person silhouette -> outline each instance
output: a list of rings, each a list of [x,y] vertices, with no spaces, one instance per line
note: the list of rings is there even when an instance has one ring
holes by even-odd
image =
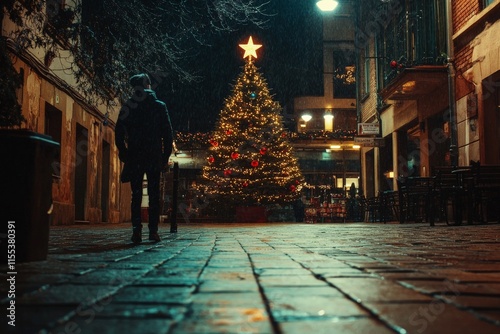
[[[131,209],[133,233],[131,239],[136,245],[142,241],[141,205],[144,173],[148,182],[147,188],[149,200],[148,216],[149,240],[156,242],[161,241],[158,231],[158,227],[160,211],[160,182],[161,172],[167,169],[173,145],[173,132],[168,110],[165,103],[157,99],[155,92],[151,88],[151,80],[147,74],[141,73],[131,77],[129,81],[134,90],[133,94],[121,108],[115,130],[115,143],[119,152],[119,158],[124,164],[121,176],[121,182],[130,182],[132,192]]]

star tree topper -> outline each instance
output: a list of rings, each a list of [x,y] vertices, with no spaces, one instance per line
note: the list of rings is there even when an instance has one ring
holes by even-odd
[[[252,59],[252,57],[257,58],[257,55],[256,50],[262,47],[262,45],[256,44],[253,43],[253,41],[252,36],[250,36],[247,44],[239,44],[240,47],[245,50],[245,52],[243,58],[249,57],[250,62]]]

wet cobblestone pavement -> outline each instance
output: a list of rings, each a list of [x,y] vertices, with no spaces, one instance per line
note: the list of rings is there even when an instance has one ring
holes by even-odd
[[[129,224],[51,227],[50,247],[47,261],[16,264],[16,327],[7,326],[9,319],[4,315],[2,320],[7,332],[26,333],[361,333],[500,333],[500,225],[483,225],[452,227],[441,225],[430,227],[425,224],[295,224],[228,224],[180,225],[178,234],[169,234],[167,225],[161,225],[160,231],[163,241],[159,243],[145,242],[137,246],[130,243],[130,228]],[[5,313],[8,306],[7,268],[2,264],[1,306]]]

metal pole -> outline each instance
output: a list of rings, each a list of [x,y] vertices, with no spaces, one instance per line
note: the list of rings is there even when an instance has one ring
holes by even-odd
[[[170,227],[170,233],[177,233],[177,206],[178,208],[177,201],[178,194],[179,178],[179,167],[178,162],[174,162],[173,173],[173,191],[171,216]]]
[[[342,148],[342,152],[343,170],[343,196],[346,197],[346,168],[347,170],[346,163],[345,148]]]
[[[446,0],[446,12],[447,34],[447,51],[448,87],[449,109],[450,133],[450,149],[449,147],[451,166],[458,166],[458,148],[457,144],[458,140],[457,127],[457,114],[456,109],[455,86],[455,71],[453,61],[454,63],[454,52],[452,36],[453,35],[452,12],[452,7],[451,0]]]

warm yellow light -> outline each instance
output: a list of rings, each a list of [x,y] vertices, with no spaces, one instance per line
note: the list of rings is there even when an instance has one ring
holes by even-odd
[[[309,114],[304,114],[301,116],[302,120],[304,120],[306,122],[310,121],[312,118],[313,117]]]
[[[360,149],[361,146],[359,145],[352,145],[352,148],[355,149]]]
[[[410,92],[414,90],[416,86],[416,81],[408,81],[402,85],[402,89],[404,93],[406,93]]]
[[[337,7],[338,3],[337,1],[329,0],[321,0],[316,3],[316,4],[321,11],[332,11]]]
[[[341,149],[341,145],[331,145],[330,148],[333,149]]]
[[[262,45],[254,44],[253,45],[253,41],[252,36],[250,36],[247,44],[239,44],[240,47],[245,50],[245,52],[243,58],[245,58],[249,57],[249,58],[251,61],[251,57],[257,58],[256,50],[263,46]]]
[[[333,131],[333,120],[334,116],[332,115],[331,111],[327,111],[324,115],[325,125],[325,131]]]
[[[389,172],[385,172],[384,175],[388,178],[394,178],[394,172],[392,171],[387,171]]]

